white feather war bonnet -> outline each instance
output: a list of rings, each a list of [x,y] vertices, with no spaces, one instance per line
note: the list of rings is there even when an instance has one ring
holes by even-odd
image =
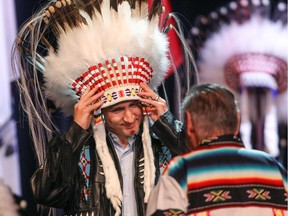
[[[38,146],[36,152],[40,163],[42,162],[45,154],[44,140],[52,135],[41,136],[41,127],[49,131],[54,127],[45,104],[46,97],[50,100],[67,115],[73,114],[73,109],[82,93],[89,87],[99,86],[99,91],[104,90],[104,98],[105,102],[102,108],[127,100],[138,100],[139,82],[145,82],[153,89],[157,88],[164,79],[170,64],[168,57],[168,40],[165,32],[167,28],[164,23],[159,22],[163,8],[160,0],[156,0],[148,7],[148,0],[94,0],[73,1],[69,0],[50,1],[39,13],[39,17],[35,16],[20,29],[18,41],[18,51],[20,58],[16,59],[22,73],[21,84],[25,99],[24,104],[30,125],[33,125],[32,132],[34,142],[42,143],[42,148]],[[119,213],[122,198],[121,189],[117,173],[112,159],[107,148],[105,130],[102,122],[96,117],[93,125],[94,137],[97,143],[96,148],[103,164],[106,181],[107,196],[111,201],[117,213]],[[142,140],[143,140],[145,168],[144,173],[144,180],[145,202],[147,201],[150,191],[154,184],[155,170],[147,116],[144,121]],[[36,118],[41,124],[40,128],[34,124]],[[31,90],[33,94],[28,93]]]

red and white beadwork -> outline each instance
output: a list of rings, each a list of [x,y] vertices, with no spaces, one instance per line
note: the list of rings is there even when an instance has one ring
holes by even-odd
[[[89,87],[93,88],[97,86],[99,88],[97,92],[104,91],[103,98],[105,102],[102,106],[102,108],[113,105],[122,101],[131,100],[135,100],[139,99],[138,94],[140,88],[139,84],[142,82],[149,83],[152,76],[153,70],[149,63],[144,58],[134,57],[127,57],[125,56],[118,59],[105,60],[103,64],[99,63],[88,68],[88,70],[74,80],[71,84],[72,88],[76,93],[76,95],[81,96],[85,91]]]

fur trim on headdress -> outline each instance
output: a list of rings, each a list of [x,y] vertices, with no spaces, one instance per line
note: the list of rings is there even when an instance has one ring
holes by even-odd
[[[106,181],[105,182],[106,194],[107,198],[111,201],[112,205],[115,210],[116,211],[115,216],[117,216],[121,215],[121,205],[123,197],[118,174],[116,170],[114,162],[109,152],[106,141],[106,136],[105,127],[103,123],[102,124],[94,125],[93,128],[94,139],[97,140],[96,146],[96,150],[102,162],[104,172]]]
[[[155,182],[155,172],[154,157],[152,149],[151,139],[149,129],[149,120],[147,115],[145,118],[144,116],[143,129],[142,140],[144,152],[144,191],[145,193],[144,202],[147,203],[149,198],[150,194],[151,191],[154,186]]]

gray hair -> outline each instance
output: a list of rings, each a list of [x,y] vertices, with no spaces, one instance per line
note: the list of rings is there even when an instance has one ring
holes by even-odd
[[[201,84],[193,87],[184,99],[182,106],[182,112],[188,111],[191,114],[193,123],[194,123],[196,132],[200,139],[210,137],[217,131],[222,131],[226,133],[234,133],[238,125],[237,116],[238,109],[236,103],[235,98],[232,92],[220,85],[216,84]]]

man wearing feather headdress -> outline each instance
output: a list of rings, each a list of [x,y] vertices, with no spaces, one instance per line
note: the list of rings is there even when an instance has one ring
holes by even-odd
[[[182,153],[188,149],[181,144],[183,139],[181,133],[182,123],[176,120],[168,110],[165,100],[159,97],[152,89],[156,89],[163,80],[170,63],[167,57],[168,45],[165,31],[161,31],[158,24],[161,10],[161,1],[154,1],[148,13],[148,4],[146,0],[118,1],[85,0],[81,1],[59,0],[50,2],[39,13],[34,15],[20,30],[18,44],[18,66],[22,74],[22,79],[20,85],[24,98],[23,104],[28,116],[34,143],[40,166],[32,178],[32,187],[35,199],[39,204],[64,209],[66,215],[144,215],[150,191],[156,182],[170,155]],[[73,123],[64,135],[52,136],[54,126],[46,106],[46,98],[49,99],[67,115],[73,115]],[[48,139],[50,144],[45,147]]]

